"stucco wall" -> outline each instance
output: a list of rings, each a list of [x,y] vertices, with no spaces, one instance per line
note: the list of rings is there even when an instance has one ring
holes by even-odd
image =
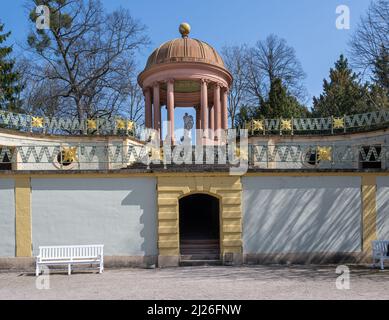
[[[0,178],[0,257],[15,257],[15,210],[14,187],[14,180],[10,179],[4,179]]]
[[[64,245],[105,244],[105,255],[129,255],[134,256],[157,255],[156,228],[156,180],[152,178],[123,178],[95,179],[91,178],[69,179],[32,179],[32,230],[33,252],[36,253],[39,245]]]
[[[244,253],[285,253],[336,252],[357,252],[361,250],[361,177],[350,177],[346,176],[334,177],[276,177],[243,177],[243,247]]]
[[[377,239],[388,240],[389,238],[389,176],[384,176],[382,177],[377,177],[377,195],[376,193],[377,200],[376,204],[377,206]]]

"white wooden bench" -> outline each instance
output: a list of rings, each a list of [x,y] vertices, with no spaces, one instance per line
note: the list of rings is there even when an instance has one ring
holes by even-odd
[[[381,270],[384,270],[384,260],[389,260],[388,250],[389,242],[388,240],[374,240],[376,241],[372,241],[372,248],[373,254],[372,252],[373,258],[373,267],[377,266],[376,265],[376,261],[377,259],[380,263]]]
[[[58,265],[68,265],[68,274],[71,275],[71,266],[78,264],[89,264],[93,265],[97,264],[99,268],[99,273],[102,273],[104,269],[104,265],[103,250],[104,245],[82,245],[78,246],[39,246],[39,254],[36,258],[36,277],[40,274],[41,270],[41,266]]]

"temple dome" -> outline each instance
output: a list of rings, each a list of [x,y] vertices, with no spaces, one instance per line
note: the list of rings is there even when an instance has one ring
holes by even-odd
[[[221,57],[213,47],[203,41],[186,37],[182,37],[166,42],[156,49],[153,52],[148,59],[145,70],[149,69],[157,65],[181,62],[193,62],[204,63],[217,66],[225,69],[224,63]]]
[[[233,79],[231,74],[226,67],[221,56],[212,46],[205,42],[195,39],[189,37],[191,26],[187,23],[183,23],[178,27],[182,37],[174,39],[164,43],[154,50],[149,57],[144,69],[138,76],[138,83],[143,90],[154,87],[158,84],[160,91],[160,103],[166,104],[167,94],[167,82],[174,82],[175,103],[181,106],[200,104],[200,92],[202,80],[207,82],[211,92],[215,86],[226,88],[230,87]],[[210,93],[209,102],[214,98]]]

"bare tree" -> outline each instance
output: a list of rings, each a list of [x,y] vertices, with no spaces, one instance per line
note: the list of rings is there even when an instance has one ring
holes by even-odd
[[[16,68],[20,76],[19,81],[20,85],[23,89],[20,94],[19,98],[22,102],[22,108],[25,113],[49,116],[61,115],[61,110],[65,110],[70,109],[64,105],[66,101],[65,99],[60,100],[60,94],[62,91],[62,87],[60,82],[55,80],[50,79],[48,73],[49,69],[43,70],[43,72],[38,78],[35,74],[35,63],[25,58],[17,61]]]
[[[249,117],[254,114],[265,114],[264,110],[260,110],[265,106],[265,102],[268,98],[271,86],[277,81],[281,81],[282,85],[288,94],[301,101],[306,99],[306,92],[303,82],[305,75],[295,53],[294,49],[286,44],[285,40],[281,39],[274,35],[270,35],[263,41],[258,41],[254,47],[240,46],[224,47],[222,52],[226,66],[232,74],[234,79],[229,96],[229,115],[233,126],[242,122],[242,118]]]
[[[229,116],[231,120],[231,124],[234,125],[236,116],[239,111],[240,106],[246,103],[248,99],[247,65],[246,54],[248,48],[244,45],[240,46],[236,46],[228,47],[227,46],[222,49],[222,53],[226,67],[230,71],[233,76],[233,82],[229,92],[228,100],[228,110]]]
[[[46,30],[38,30],[33,27],[27,41],[37,61],[31,73],[35,82],[40,83],[41,87],[50,88],[51,101],[58,103],[57,107],[51,106],[51,111],[76,117],[80,120],[90,117],[105,116],[126,112],[126,108],[131,104],[136,67],[134,55],[137,50],[148,44],[149,40],[145,33],[145,27],[138,21],[133,18],[128,11],[122,8],[109,14],[105,13],[99,0],[34,0],[34,5],[47,5],[50,9],[50,28]],[[31,13],[30,18],[35,27],[36,18],[35,7],[30,7]],[[39,89],[34,99],[42,99],[44,95],[39,98]]]
[[[287,45],[286,41],[272,34],[267,37],[264,41],[258,41],[256,45],[247,51],[247,57],[248,73],[247,73],[249,84],[248,88],[252,96],[256,98],[259,104],[267,96],[271,85],[275,79],[280,79],[289,92],[298,98],[303,99],[306,93],[303,83],[305,76],[304,72],[293,48]]]
[[[370,75],[376,63],[380,58],[383,51],[389,52],[389,0],[377,0],[371,2],[366,14],[361,19],[357,28],[350,41],[350,55],[353,66]]]
[[[135,78],[134,80],[129,87],[127,93],[125,95],[129,97],[127,106],[125,116],[140,124],[144,124],[143,114],[144,106],[144,102],[143,93],[137,82]]]

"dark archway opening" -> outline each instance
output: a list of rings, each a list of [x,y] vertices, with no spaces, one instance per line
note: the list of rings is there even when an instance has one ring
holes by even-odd
[[[220,260],[220,228],[219,205],[219,199],[206,194],[193,194],[180,199],[179,204],[180,252],[183,260]]]

